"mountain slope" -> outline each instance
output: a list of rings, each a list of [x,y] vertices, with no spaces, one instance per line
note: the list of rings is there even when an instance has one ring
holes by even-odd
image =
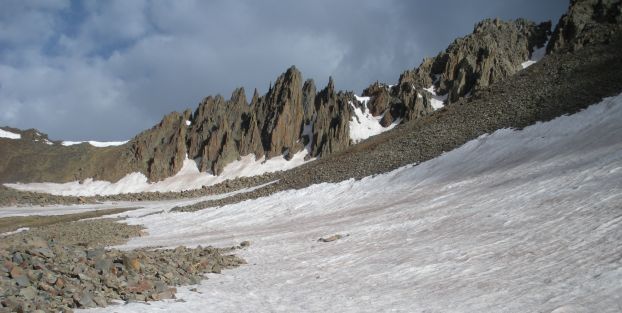
[[[478,138],[441,156],[415,166],[407,166],[375,177],[314,185],[303,189],[285,191],[263,198],[192,213],[169,213],[170,203],[129,213],[129,222],[146,226],[150,235],[133,239],[122,248],[213,244],[230,247],[245,239],[253,243],[241,255],[250,264],[221,275],[212,275],[197,288],[200,294],[181,287],[177,295],[183,302],[157,302],[147,306],[137,303],[98,309],[92,312],[151,312],[156,310],[183,312],[205,309],[227,312],[323,311],[360,312],[402,311],[410,312],[618,312],[622,290],[620,264],[622,229],[619,204],[622,200],[622,142],[619,137],[622,127],[622,93],[580,112],[517,130],[504,129]],[[339,233],[343,238],[330,242],[317,241]]]
[[[547,121],[561,115],[575,113],[606,97],[612,96],[622,91],[622,60],[619,56],[622,46],[622,38],[620,37],[608,44],[585,47],[573,53],[550,55],[516,75],[482,90],[467,99],[457,102],[430,116],[398,126],[393,130],[371,138],[340,153],[334,154],[290,170],[279,176],[279,181],[256,191],[227,199],[193,205],[179,210],[196,210],[211,206],[237,202],[246,199],[263,197],[274,192],[326,182],[337,182],[353,178],[357,179],[390,171],[405,165],[422,162],[438,156],[482,135],[503,128],[522,128],[540,121]]]
[[[505,22],[488,20],[477,24],[473,34],[457,40],[443,53],[436,58],[437,65],[430,67],[427,60],[416,71],[409,71],[401,76],[398,85],[391,87],[376,82],[363,92],[364,98],[358,98],[351,92],[337,91],[332,78],[324,89],[317,91],[313,80],[303,81],[301,73],[293,66],[277,78],[266,94],[261,96],[255,91],[249,104],[242,88],[235,90],[229,101],[218,95],[206,97],[194,112],[187,110],[182,113],[173,112],[152,128],[141,133],[125,145],[104,150],[86,148],[70,150],[62,147],[27,146],[21,147],[13,141],[10,148],[0,146],[0,152],[14,164],[20,164],[22,157],[35,161],[45,154],[47,158],[62,160],[66,155],[68,160],[63,166],[43,160],[35,171],[23,166],[0,169],[0,182],[69,181],[90,178],[115,182],[131,172],[141,172],[151,181],[159,181],[178,173],[187,157],[196,161],[200,171],[220,174],[226,165],[250,154],[259,159],[280,156],[288,158],[306,150],[307,158],[323,157],[344,150],[361,138],[350,134],[350,124],[361,122],[364,111],[369,113],[371,123],[380,123],[377,129],[384,130],[396,123],[419,119],[432,113],[434,95],[425,90],[432,84],[431,78],[441,75],[434,83],[440,86],[439,93],[450,92],[455,84],[459,90],[450,94],[449,101],[516,73],[535,47],[543,45],[551,23],[536,24],[522,20]],[[447,68],[442,75],[435,71],[444,60]]]

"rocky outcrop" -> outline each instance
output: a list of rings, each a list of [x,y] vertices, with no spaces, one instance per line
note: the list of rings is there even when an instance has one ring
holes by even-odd
[[[277,79],[273,87],[270,88],[265,96],[260,99],[259,104],[255,110],[261,125],[263,125],[261,135],[264,148],[267,158],[270,158],[281,155],[289,156],[301,150],[303,146],[299,141],[301,133],[301,127],[305,113],[303,108],[302,75],[295,67],[291,67]]]
[[[430,104],[429,94],[415,87],[415,83],[412,78],[406,75],[401,75],[397,86],[394,86],[391,90],[392,96],[395,100],[392,102],[391,109],[383,118],[381,124],[385,127],[392,123],[399,118],[402,118],[406,120],[412,120],[420,118],[433,112],[433,108]],[[390,116],[390,122],[387,117],[387,116]]]
[[[313,137],[311,141],[311,156],[315,157],[337,152],[342,150],[350,145],[349,124],[352,115],[351,110],[355,101],[353,93],[340,92],[336,92],[332,76],[326,88],[319,92],[315,99],[315,104],[316,118],[312,125],[312,129]]]
[[[244,139],[250,149],[253,142],[257,143],[257,138],[253,138],[253,133],[249,132],[251,124],[247,117],[249,110],[244,89],[240,88],[234,91],[229,101],[225,101],[223,97],[219,96],[205,98],[201,103],[190,120],[191,124],[186,141],[188,145],[188,157],[197,161],[201,171],[209,171],[215,174],[219,174],[227,163],[237,159],[239,155],[239,143]],[[249,127],[247,131],[241,132],[243,126]]]
[[[152,180],[159,180],[175,173],[180,169],[186,156],[196,161],[199,169],[218,175],[222,173],[225,166],[243,156],[254,154],[256,158],[281,156],[288,158],[308,146],[309,157],[316,157],[341,150],[350,145],[348,122],[351,116],[351,104],[358,105],[352,93],[336,92],[332,78],[327,87],[318,94],[313,80],[308,80],[302,83],[302,75],[295,67],[291,67],[279,77],[264,96],[260,96],[255,89],[251,103],[247,103],[244,88],[235,89],[229,101],[220,96],[209,96],[203,100],[192,115],[187,111],[182,115],[173,112],[155,127],[141,134],[131,141],[135,163],[146,162],[140,169]]]
[[[425,58],[419,67],[405,72],[400,76],[398,85],[390,86],[376,82],[363,91],[363,96],[370,97],[367,106],[373,116],[382,116],[381,125],[386,127],[399,120],[410,121],[427,115],[434,111],[430,104],[432,95],[426,89],[432,86],[438,94],[448,94],[447,103],[455,102],[461,98],[514,74],[522,68],[521,63],[528,59],[534,48],[544,46],[551,29],[550,22],[537,24],[522,19],[506,22],[495,19],[487,19],[477,24],[472,34],[456,40],[443,52],[439,53],[435,58]]]
[[[315,100],[317,92],[315,84],[313,79],[309,79],[304,82],[302,93],[302,101],[304,113],[304,124],[309,125],[313,121],[315,113]]]
[[[622,1],[618,0],[572,0],[568,12],[561,17],[557,25],[547,48],[547,53],[556,53],[576,50],[584,46],[608,42],[622,30]]]
[[[362,96],[367,97],[371,97],[367,104],[367,107],[372,115],[375,116],[381,115],[383,113],[389,108],[390,98],[390,88],[388,85],[377,82],[375,82],[363,91]]]
[[[136,136],[130,143],[130,148],[133,153],[135,162],[143,171],[148,173],[151,180],[160,180],[173,175],[181,169],[186,153],[186,144],[185,144],[187,129],[186,122],[190,116],[190,112],[188,110],[181,114],[174,112],[164,117],[162,121],[151,129]]]
[[[538,47],[543,47],[550,33],[551,23],[547,22],[538,24],[522,19],[507,22],[496,19],[486,19],[475,26],[473,33],[465,37],[456,39],[445,51],[430,59],[424,59],[419,68],[403,74],[401,80],[409,80],[417,87],[425,88],[434,85],[439,94],[448,94],[447,103],[455,102],[460,98],[512,75],[522,69],[521,63],[529,59],[531,52]]]

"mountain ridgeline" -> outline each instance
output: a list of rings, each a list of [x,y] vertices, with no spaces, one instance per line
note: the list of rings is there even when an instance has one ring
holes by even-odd
[[[376,82],[364,90],[363,96],[371,97],[366,108],[364,103],[359,102],[352,92],[336,91],[332,77],[324,88],[318,91],[313,80],[309,79],[303,82],[302,74],[293,66],[277,78],[265,95],[261,96],[255,91],[249,104],[243,88],[236,89],[228,101],[221,96],[209,96],[202,101],[194,112],[172,113],[166,116],[160,124],[140,134],[129,143],[135,154],[135,160],[145,162],[142,171],[152,180],[157,180],[170,176],[179,171],[186,156],[197,161],[200,170],[219,174],[227,164],[249,154],[269,158],[282,155],[286,158],[306,149],[307,158],[319,157],[344,150],[353,143],[350,139],[349,126],[350,121],[357,118],[353,109],[368,110],[374,116],[382,116],[380,123],[385,127],[399,120],[407,121],[416,119],[434,112],[430,102],[432,94],[423,89],[434,85],[440,93],[449,93],[449,103],[453,101],[515,73],[521,69],[521,63],[528,59],[534,48],[543,47],[551,30],[550,23],[537,24],[521,19],[514,21],[486,20],[477,24],[472,34],[457,40],[444,52],[433,58],[425,60],[419,68],[407,71],[400,76],[398,85],[390,86]]]
[[[424,59],[420,66],[405,71],[400,76],[397,84],[392,86],[376,82],[364,90],[362,96],[369,97],[369,101],[359,102],[353,92],[336,90],[333,78],[329,79],[328,85],[319,90],[312,79],[304,80],[300,71],[293,66],[280,76],[263,96],[255,90],[249,102],[244,89],[236,89],[228,100],[219,95],[206,97],[196,109],[170,113],[151,129],[144,131],[122,146],[102,148],[95,148],[85,144],[68,147],[57,144],[46,144],[47,140],[32,141],[26,135],[19,140],[0,138],[0,153],[7,161],[0,164],[0,182],[23,182],[46,181],[63,182],[88,178],[116,181],[131,172],[142,172],[151,181],[158,181],[176,174],[182,167],[186,158],[195,160],[200,170],[220,175],[226,165],[246,155],[253,154],[258,158],[291,157],[297,153],[304,153],[307,158],[316,158],[340,152],[354,144],[350,135],[350,122],[358,118],[354,110],[368,111],[385,127],[397,122],[403,123],[424,117],[434,112],[430,101],[436,96],[428,90],[434,90],[437,95],[446,95],[446,105],[460,105],[462,98],[477,94],[481,90],[522,70],[521,64],[530,58],[534,50],[545,48],[548,54],[571,52],[587,45],[607,43],[614,36],[618,36],[622,22],[622,10],[619,0],[584,0],[571,2],[569,9],[552,32],[550,21],[538,24],[522,19],[511,21],[488,19],[476,24],[472,33],[456,40],[444,51],[434,57]]]

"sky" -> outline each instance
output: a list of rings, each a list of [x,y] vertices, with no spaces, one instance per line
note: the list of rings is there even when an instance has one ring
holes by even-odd
[[[434,56],[449,45],[455,38],[469,34],[480,19],[492,17],[511,19],[523,17],[537,22],[551,20],[555,23],[568,7],[568,0],[475,0],[471,1],[455,0],[322,0],[306,1],[268,0],[261,1],[245,0],[202,1],[198,0],[154,1],[138,0],[80,1],[62,0],[3,0],[0,4],[0,126],[40,129],[54,140],[126,140],[159,122],[169,112],[195,108],[205,96],[220,94],[228,99],[235,88],[244,87],[249,98],[256,87],[262,95],[283,71],[295,64],[305,78],[313,78],[318,89],[323,88],[331,75],[338,89],[359,93],[373,81],[395,83],[403,71],[418,66],[424,57]]]

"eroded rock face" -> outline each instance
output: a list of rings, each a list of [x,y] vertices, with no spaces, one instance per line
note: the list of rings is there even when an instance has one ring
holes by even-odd
[[[340,151],[344,149],[350,145],[349,124],[352,114],[352,105],[355,101],[353,93],[339,92],[335,91],[334,83],[332,78],[330,78],[327,87],[318,93],[315,99],[315,104],[316,118],[313,124],[313,136],[311,148],[311,156],[316,157]]]
[[[507,22],[489,19],[476,24],[472,34],[456,40],[443,52],[432,58],[425,58],[418,68],[406,71],[400,76],[398,84],[392,87],[376,82],[363,91],[363,96],[369,96],[368,108],[373,116],[382,116],[381,123],[384,128],[401,119],[405,121],[419,118],[434,112],[430,102],[432,95],[423,88],[434,86],[438,94],[448,94],[447,103],[454,102],[481,88],[486,87],[511,75],[522,69],[521,63],[528,59],[534,48],[544,46],[551,27],[550,22],[537,24],[521,19]]]
[[[315,100],[317,92],[314,80],[309,79],[304,82],[302,93],[302,101],[304,113],[304,123],[305,125],[309,124],[313,121],[315,113]]]
[[[622,30],[622,1],[618,0],[572,0],[568,12],[561,17],[547,47],[547,52],[552,53],[556,53],[568,51],[573,51],[587,45],[607,42]]]
[[[151,180],[160,180],[173,175],[181,169],[186,153],[186,142],[187,127],[185,122],[190,116],[190,111],[187,111],[182,114],[175,112],[169,114],[158,124],[149,130],[143,132],[131,140],[130,144],[135,162],[139,164]]]
[[[303,146],[299,141],[304,114],[302,84],[302,75],[295,67],[291,67],[277,79],[274,85],[260,101],[257,112],[258,119],[263,126],[261,135],[264,148],[267,157],[270,158],[281,155],[290,155],[302,150]]]
[[[453,102],[477,90],[492,84],[514,74],[522,69],[521,63],[529,59],[531,52],[538,47],[543,47],[550,32],[551,22],[538,24],[522,19],[506,22],[496,19],[486,19],[476,25],[472,34],[455,40],[445,51],[431,59],[425,59],[417,70],[407,72],[402,76],[411,76],[410,80],[418,87],[428,87],[434,84],[439,94],[448,94],[448,103]]]
[[[161,123],[132,140],[132,146],[135,152],[135,162],[146,160],[144,170],[150,180],[158,180],[172,175],[180,169],[186,156],[196,161],[199,169],[218,175],[222,173],[225,166],[243,156],[254,154],[256,158],[282,156],[287,158],[309,146],[309,157],[315,157],[342,150],[350,145],[348,122],[352,116],[350,103],[357,104],[352,93],[336,92],[332,78],[327,87],[318,94],[313,80],[308,80],[302,85],[302,75],[294,66],[279,77],[264,96],[260,96],[255,89],[251,103],[247,103],[244,89],[240,88],[234,91],[229,101],[220,96],[208,97],[203,100],[192,115],[188,111],[182,115],[175,113],[168,115]],[[305,125],[308,130],[304,135]]]
[[[242,119],[248,115],[249,110],[244,89],[239,87],[232,94],[231,98],[227,101],[221,96],[205,98],[192,116],[190,129],[187,137],[188,153],[189,158],[196,160],[201,171],[208,171],[217,175],[221,173],[225,165],[239,157],[240,153],[238,143],[244,138],[248,143],[253,137],[248,138],[248,133],[241,130],[243,126],[249,127],[248,121]]]
[[[377,116],[382,114],[384,112],[389,108],[390,96],[389,89],[390,89],[388,85],[377,82],[375,82],[363,91],[363,97],[370,97],[367,106],[370,112],[373,116]]]
[[[394,100],[391,106],[391,110],[383,118],[381,123],[385,128],[396,120],[400,118],[407,120],[412,120],[417,119],[429,114],[435,110],[431,106],[428,93],[416,88],[415,83],[411,77],[401,75],[398,85],[392,88],[393,99],[398,101]],[[390,119],[386,116],[390,116]]]

